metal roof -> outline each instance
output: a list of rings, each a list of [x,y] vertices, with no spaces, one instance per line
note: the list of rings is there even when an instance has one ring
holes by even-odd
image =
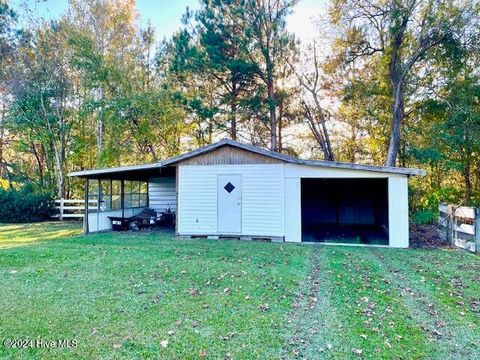
[[[81,171],[72,172],[68,173],[68,177],[88,177],[98,175],[109,174],[130,172],[146,170],[150,170],[159,169],[163,167],[160,163],[150,163],[152,164],[147,164],[126,166],[106,168],[96,169]]]
[[[418,175],[422,176],[426,175],[426,171],[422,169],[381,166],[368,165],[340,162],[316,160],[306,160],[279,153],[229,139],[224,139],[220,141],[200,148],[175,157],[170,158],[156,163],[108,168],[73,172],[69,173],[68,176],[73,177],[96,177],[109,174],[135,172],[149,170],[161,169],[162,167],[171,166],[183,161],[215,150],[224,146],[231,146],[286,162],[301,165],[343,169],[386,173],[408,175]]]

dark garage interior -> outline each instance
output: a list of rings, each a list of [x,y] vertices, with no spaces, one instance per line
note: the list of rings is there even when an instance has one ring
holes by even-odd
[[[357,178],[353,179],[339,178],[307,178],[301,180],[302,242],[324,242],[379,245],[388,245],[388,179]]]

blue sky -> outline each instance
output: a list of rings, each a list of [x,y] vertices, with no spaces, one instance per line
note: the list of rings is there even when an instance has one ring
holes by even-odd
[[[187,7],[194,9],[198,6],[198,0],[137,0],[137,8],[140,14],[142,22],[146,24],[147,20],[150,20],[156,32],[157,41],[170,36],[181,26],[181,18]],[[289,30],[295,33],[301,39],[307,39],[314,33],[315,29],[311,20],[318,14],[323,13],[326,0],[301,0],[288,20],[288,24]],[[21,15],[24,4],[34,11],[34,13],[47,18],[57,18],[68,8],[68,0],[10,0],[11,6]]]

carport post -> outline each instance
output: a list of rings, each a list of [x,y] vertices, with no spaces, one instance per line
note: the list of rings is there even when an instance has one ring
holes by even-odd
[[[121,183],[121,200],[122,216],[122,220],[124,217],[124,212],[125,208],[124,203],[124,181],[122,178]]]
[[[100,231],[99,230],[100,216],[101,205],[101,202],[103,202],[102,193],[102,187],[101,180],[99,177],[97,180],[98,184],[97,191],[97,215],[96,228],[96,232]]]
[[[476,253],[480,253],[480,208],[475,208],[474,214],[475,216],[474,222],[475,242],[475,251]]]
[[[89,180],[90,179],[86,178],[85,185],[85,198],[84,213],[83,230],[84,234],[88,234],[89,232],[88,216],[89,204]]]

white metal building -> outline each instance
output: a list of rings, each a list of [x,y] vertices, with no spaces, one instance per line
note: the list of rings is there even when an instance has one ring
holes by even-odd
[[[132,216],[147,207],[160,211],[168,208],[177,212],[176,233],[181,236],[237,237],[245,239],[266,238],[278,241],[299,242],[324,242],[377,244],[403,248],[409,245],[408,222],[408,177],[412,175],[426,175],[423,170],[299,159],[238,142],[226,139],[219,142],[159,163],[75,172],[68,175],[86,178],[86,199],[98,199],[98,208],[87,210],[85,232],[109,230],[111,226],[108,216]]]

